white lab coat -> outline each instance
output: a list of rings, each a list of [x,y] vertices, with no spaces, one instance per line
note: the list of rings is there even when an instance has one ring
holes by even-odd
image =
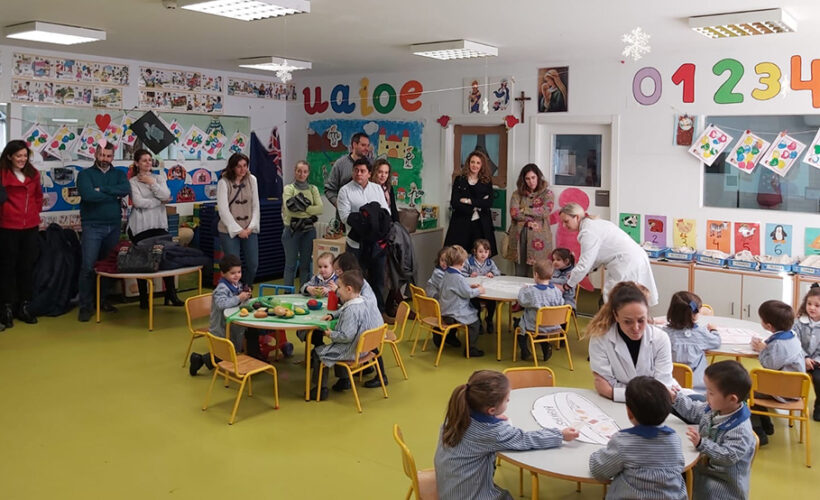
[[[634,281],[647,287],[650,292],[648,302],[651,307],[658,303],[658,294],[648,257],[645,251],[623,231],[611,222],[607,220],[584,218],[580,224],[578,239],[581,248],[580,257],[572,272],[567,284],[573,289],[590,271],[602,265],[606,267],[605,280],[602,291],[604,300],[608,300],[609,291],[620,281]]]
[[[624,402],[626,386],[631,379],[637,376],[651,376],[668,387],[680,387],[672,375],[673,364],[671,353],[671,344],[667,334],[660,328],[647,324],[645,327],[637,362],[634,364],[626,344],[617,332],[617,322],[605,334],[590,338],[589,346],[590,366],[593,372],[598,374],[608,381],[613,388],[613,400],[617,402]]]

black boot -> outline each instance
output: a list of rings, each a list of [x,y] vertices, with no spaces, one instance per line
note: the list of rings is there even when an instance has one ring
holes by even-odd
[[[520,351],[522,361],[530,361],[531,357],[528,339],[526,335],[516,335],[519,349]]]
[[[23,301],[18,308],[16,317],[22,321],[28,324],[36,324],[37,320],[36,316],[32,313],[30,309],[31,305],[29,301]]]
[[[140,309],[149,309],[149,300],[154,299],[152,297],[149,299],[147,289],[147,282],[144,280],[137,280],[138,289],[139,293],[139,299]]]
[[[183,306],[185,303],[178,298],[176,290],[174,281],[174,277],[164,277],[165,291],[165,296],[164,305]]]
[[[12,305],[7,303],[0,306],[0,322],[7,328],[13,328],[13,319],[14,317]]]
[[[543,361],[547,361],[551,358],[553,351],[552,345],[550,343],[546,342],[541,344],[541,348],[543,357]]]

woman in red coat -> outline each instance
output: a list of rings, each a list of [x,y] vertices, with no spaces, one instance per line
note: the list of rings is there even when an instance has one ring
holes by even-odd
[[[30,162],[30,152],[25,142],[21,140],[11,140],[0,155],[0,181],[7,194],[7,200],[0,206],[0,273],[3,277],[4,284],[0,289],[0,323],[6,329],[12,327],[14,317],[31,324],[36,323],[38,319],[28,310],[33,293],[35,264],[39,253],[39,239],[38,235],[43,198],[39,172]]]

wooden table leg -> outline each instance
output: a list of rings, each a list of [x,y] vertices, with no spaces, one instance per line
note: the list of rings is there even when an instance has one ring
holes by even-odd
[[[539,500],[539,480],[538,476],[535,472],[531,472],[531,496],[532,500]]]
[[[101,287],[101,275],[96,273],[96,323],[100,323],[101,319],[100,306],[101,297],[100,299]]]
[[[693,496],[693,468],[691,468],[685,472],[685,477],[687,492],[688,500],[692,500]]]
[[[502,349],[501,345],[502,343],[501,320],[503,309],[505,302],[500,301],[497,303],[496,314],[496,322],[497,344],[497,360],[500,361],[502,357]]]
[[[153,279],[149,278],[145,281],[147,281],[148,292],[149,326],[149,331],[153,331],[153,307],[154,297],[153,299],[154,291],[154,286]]]

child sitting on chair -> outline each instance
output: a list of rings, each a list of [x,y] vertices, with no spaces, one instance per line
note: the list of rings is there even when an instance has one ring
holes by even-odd
[[[628,383],[625,393],[627,416],[634,427],[622,430],[612,436],[606,447],[594,451],[589,458],[589,468],[592,476],[601,481],[612,481],[607,490],[606,499],[641,498],[657,498],[685,500],[687,496],[683,475],[685,464],[680,436],[670,427],[663,425],[671,410],[670,392],[663,384],[649,376],[637,376]]]
[[[209,332],[213,335],[219,337],[226,337],[226,321],[224,313],[225,309],[239,306],[247,302],[251,297],[251,291],[240,282],[242,275],[241,260],[236,255],[226,254],[219,264],[222,277],[213,292],[209,326]],[[231,326],[231,339],[237,352],[241,352],[242,338],[246,338],[247,354],[258,359],[262,359],[259,341],[260,330],[236,325]],[[209,353],[192,353],[190,359],[189,374],[194,377],[204,364],[209,369],[213,369]]]
[[[360,270],[347,270],[339,277],[337,292],[344,302],[340,310],[339,319],[335,330],[325,330],[323,335],[330,338],[331,343],[314,347],[315,361],[313,377],[317,379],[319,369],[327,370],[329,367],[333,367],[338,380],[333,386],[334,391],[340,392],[351,388],[351,383],[346,370],[340,367],[335,367],[336,362],[354,360],[357,345],[360,335],[366,331],[381,326],[383,322],[379,311],[360,296],[364,281]],[[318,390],[321,399],[326,399],[328,394],[327,386],[328,374],[324,372],[322,382],[322,387],[315,387],[311,390],[310,397],[315,398]]]
[[[568,248],[557,248],[552,251],[551,256],[553,267],[553,273],[549,283],[563,289],[563,296],[564,304],[569,305],[576,310],[576,304],[575,289],[570,287],[564,288],[569,279],[571,271],[573,270],[575,263],[575,257]]]
[[[699,295],[686,291],[679,291],[672,296],[666,316],[667,324],[663,328],[669,336],[673,362],[687,365],[693,370],[692,382],[694,391],[704,393],[703,375],[707,362],[704,351],[719,348],[721,344],[721,338],[714,325],[710,324],[703,326],[696,324],[702,304]]]
[[[525,310],[519,325],[520,329],[516,339],[521,353],[522,360],[530,360],[529,342],[525,331],[534,332],[538,308],[549,306],[559,306],[564,304],[562,290],[549,283],[553,273],[552,261],[547,260],[536,261],[533,266],[534,286],[522,287],[519,291],[517,302]],[[542,338],[546,334],[559,330],[561,325],[542,325],[538,336]],[[548,341],[540,344],[544,361],[548,360],[552,354],[552,346]]]
[[[469,277],[484,277],[491,278],[502,275],[500,271],[490,256],[491,249],[490,242],[486,239],[480,238],[475,241],[473,246],[472,253],[467,260],[463,268],[463,273]],[[473,299],[471,302],[478,312],[483,304],[487,310],[485,321],[486,326],[485,332],[491,335],[495,331],[493,321],[496,305],[495,301],[480,299]]]
[[[758,359],[764,369],[805,373],[805,364],[801,342],[792,330],[794,323],[794,311],[788,304],[778,300],[767,300],[760,305],[758,312],[763,328],[773,333],[770,337],[763,341],[756,337],[752,339],[751,346],[759,355]],[[774,434],[774,428],[770,417],[763,415],[752,415],[752,425],[760,440],[761,447],[768,443],[768,435]],[[769,396],[755,392],[755,397],[770,398]],[[761,407],[752,407],[753,410],[766,410]],[[785,402],[782,398],[775,398],[780,401]]]
[[[485,354],[476,345],[481,325],[477,311],[471,304],[470,300],[486,292],[481,284],[469,285],[462,272],[467,256],[466,250],[459,245],[453,245],[446,250],[444,257],[447,265],[440,289],[440,310],[444,324],[451,324],[460,323],[468,326],[468,336],[470,345],[469,356],[474,357],[480,357]],[[447,335],[446,344],[456,347],[460,347],[461,343],[453,333]],[[434,343],[438,348],[441,344],[441,336],[434,335]]]
[[[333,269],[334,254],[328,252],[324,252],[317,257],[318,273],[301,286],[300,292],[304,295],[315,297],[322,297],[327,296],[329,291],[337,289],[336,283],[337,277]]]
[[[438,251],[434,265],[434,269],[425,287],[425,292],[428,297],[438,299],[441,283],[445,274],[447,267],[444,256],[449,247],[447,245]]]
[[[744,402],[748,397],[751,386],[751,379],[745,368],[733,359],[710,364],[705,370],[704,379],[706,390],[706,402],[695,401],[672,388],[673,409],[687,421],[698,422],[698,429],[688,428],[687,435],[697,451],[701,452],[701,457],[694,469],[693,498],[713,498],[748,499],[751,465],[755,450],[755,439],[750,420],[750,411]]]

